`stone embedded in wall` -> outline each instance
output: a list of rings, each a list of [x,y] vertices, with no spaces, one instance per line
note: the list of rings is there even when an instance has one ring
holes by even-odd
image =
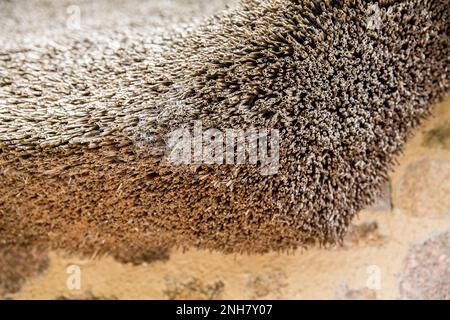
[[[198,278],[194,278],[183,280],[175,279],[171,278],[167,279],[166,286],[164,293],[168,299],[173,300],[186,299],[190,300],[195,299],[220,299],[224,289],[225,285],[222,281],[216,281],[212,283],[206,284]]]
[[[359,224],[353,224],[349,227],[348,232],[344,239],[344,245],[345,247],[357,245],[378,245],[382,243],[385,238],[380,234],[379,229],[378,223],[375,221],[366,221],[368,222],[363,222]]]
[[[450,162],[445,159],[439,158],[425,158],[408,166],[402,176],[395,190],[394,203],[394,207],[404,210],[406,214],[409,214],[418,217],[442,218],[450,216]]]
[[[248,293],[250,299],[271,298],[276,298],[282,296],[282,291],[287,285],[287,275],[282,271],[274,271],[263,274],[249,274],[246,289]]]
[[[414,245],[409,251],[409,253],[405,260],[403,269],[400,275],[400,281],[399,286],[401,299],[431,299],[446,300],[450,299],[450,230],[445,233],[435,236],[421,244]]]

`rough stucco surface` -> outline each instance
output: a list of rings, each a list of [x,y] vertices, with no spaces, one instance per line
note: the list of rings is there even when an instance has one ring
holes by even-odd
[[[47,270],[43,272],[47,255],[41,251],[29,253],[34,256],[41,255],[31,267],[18,255],[12,259],[9,251],[0,265],[13,276],[0,279],[5,285],[8,281],[20,284],[3,286],[7,292],[15,291],[26,278],[32,277],[18,293],[10,294],[11,297],[78,298],[323,298],[332,297],[354,299],[358,298],[425,297],[432,289],[415,289],[414,297],[409,293],[411,274],[424,274],[410,271],[412,258],[406,258],[408,253],[417,255],[421,243],[429,237],[449,230],[448,179],[449,153],[445,146],[445,130],[436,135],[435,131],[445,127],[445,119],[450,119],[448,112],[448,101],[436,108],[437,118],[429,121],[418,130],[415,138],[410,142],[391,176],[387,194],[377,207],[363,211],[351,227],[343,248],[326,249],[312,248],[304,252],[292,251],[288,254],[274,254],[241,256],[190,250],[186,253],[170,248],[170,244],[176,241],[176,234],[170,234],[165,237],[149,237],[142,243],[139,229],[125,241],[115,236],[107,215],[97,231],[90,223],[90,215],[77,217],[75,223],[62,229],[65,236],[63,246],[66,250],[90,253],[95,252],[99,233],[108,230],[109,236],[101,239],[104,250],[93,259],[79,258],[61,251],[49,252],[50,262]],[[89,1],[80,4],[82,14],[87,13],[83,28],[97,28],[99,39],[106,39],[111,27],[123,30],[132,24],[134,29],[139,29],[139,20],[126,19],[137,9],[151,12],[156,35],[172,27],[160,21],[172,21],[175,28],[192,17],[218,10],[224,5],[219,1],[202,6],[202,2],[177,1],[165,3],[161,9],[156,5],[143,6],[130,3],[121,19],[112,19],[117,11],[99,10],[106,15],[100,18],[105,22],[98,26],[98,17],[90,14],[97,11],[89,9]],[[31,12],[24,7],[3,2],[6,14],[22,16],[26,22],[22,24],[6,19],[0,35],[2,43],[11,44],[16,41],[45,42],[64,35],[64,12],[69,4],[64,2],[45,2],[52,10],[44,9]],[[73,167],[64,167],[64,182],[68,186],[60,190],[58,181],[52,186],[52,176],[59,176],[59,171],[66,161],[49,161],[45,168],[36,167],[40,179],[48,179],[52,192],[36,202],[50,200],[58,209],[68,205],[59,201],[66,192],[89,198],[90,185],[70,185],[71,178],[83,176],[83,163],[96,162],[95,156],[78,160]],[[66,286],[66,267],[72,264],[80,265],[83,281],[82,291],[69,291]],[[367,289],[367,282],[374,265],[381,273],[381,287],[376,290]],[[3,176],[25,186],[31,177],[9,169],[2,171]],[[109,158],[117,169],[126,171],[126,159],[106,154],[99,157]],[[107,192],[117,191],[121,197],[126,198],[123,190],[137,187],[133,181],[128,185],[110,185]],[[45,22],[52,11],[58,12],[56,27],[50,28]],[[112,199],[101,199],[96,210],[118,205]],[[132,199],[121,203],[117,210],[126,211],[140,200]],[[53,217],[48,229],[64,225],[64,218]],[[441,257],[444,251],[439,256],[423,254],[439,261],[425,266],[444,264],[449,261]],[[445,297],[450,288],[441,282],[438,297]],[[120,223],[133,224],[133,219],[140,219],[131,212]],[[133,263],[121,263],[103,254],[113,248],[116,259]],[[45,213],[39,212],[35,220],[46,225]],[[182,15],[175,14],[174,6],[186,5]],[[230,246],[241,246],[240,239],[229,240]],[[11,273],[11,265],[26,265]],[[442,237],[443,247],[448,246],[448,237]],[[22,32],[24,36],[11,42],[18,32]],[[87,242],[79,243],[80,234],[84,234]],[[399,274],[403,275],[402,289],[399,289]],[[280,229],[278,233],[286,235],[291,231]],[[24,246],[22,255],[26,255],[30,248]],[[47,238],[57,237],[50,230]],[[421,262],[412,266],[420,269]],[[3,196],[11,198],[16,195],[8,194]],[[46,190],[32,191],[43,194]],[[114,8],[112,3],[104,8]],[[265,221],[258,221],[263,227]],[[142,167],[149,165],[143,161]],[[435,273],[445,276],[443,272]]]

